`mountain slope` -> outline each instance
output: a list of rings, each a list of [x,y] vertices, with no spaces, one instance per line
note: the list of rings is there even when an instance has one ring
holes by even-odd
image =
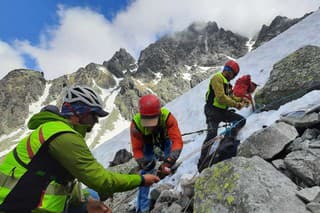
[[[320,34],[320,11],[318,10],[300,22],[290,28],[262,46],[238,59],[241,68],[240,75],[251,74],[252,78],[256,82],[262,87],[268,79],[272,67],[275,63],[301,47],[308,45],[313,45],[320,46],[320,37],[316,35]],[[180,128],[183,133],[206,128],[205,117],[203,113],[204,100],[204,96],[209,80],[209,78],[174,100],[165,105],[174,114],[178,121]],[[130,139],[129,130],[125,129],[122,133],[107,141],[94,150],[96,156],[103,165],[108,166],[109,161],[111,161],[115,152],[122,148],[126,148],[130,151]],[[257,114],[249,115],[252,113],[245,109],[240,112],[246,116],[250,115],[247,124],[239,135],[241,140],[246,138],[255,131],[263,127],[261,125],[268,125],[275,121],[283,110],[289,110],[281,107],[279,111],[273,111]],[[204,135],[191,135],[193,136],[183,138],[186,140],[192,139],[193,143],[188,143],[182,153],[182,157],[197,149],[201,146]],[[291,104],[286,104],[293,110],[302,105],[310,103],[311,104],[320,103],[319,99],[315,100],[306,99],[307,102],[299,101],[297,105]],[[191,159],[187,161],[192,164],[184,172],[188,173],[188,171],[193,174],[196,170],[195,159]]]
[[[107,118],[102,119],[95,131],[88,136],[88,144],[92,148],[118,133],[129,125],[129,121],[136,111],[138,98],[142,95],[151,92],[156,93],[161,99],[163,103],[167,103],[195,86],[218,70],[222,63],[230,57],[239,57],[248,51],[246,44],[247,39],[218,27],[215,22],[207,23],[194,23],[185,30],[174,34],[165,36],[142,51],[137,64],[132,56],[123,49],[116,52],[112,58],[101,65],[92,63],[78,70],[70,75],[66,75],[47,82],[39,72],[24,70],[17,70],[13,71],[1,81],[0,92],[0,116],[4,119],[0,120],[0,148],[4,149],[13,146],[20,138],[26,134],[25,129],[26,118],[38,111],[44,104],[54,104],[60,106],[62,97],[63,86],[75,84],[85,84],[93,87],[102,95],[107,108],[112,113]],[[33,105],[34,109],[28,106]]]
[[[259,83],[261,88],[267,81],[274,64],[301,47],[308,45],[313,45],[320,46],[320,38],[316,36],[320,33],[320,11],[317,11],[304,20],[265,44],[253,51],[238,60],[240,64],[241,70],[240,76],[244,74],[251,74],[252,78]],[[207,79],[166,105],[176,117],[179,123],[182,133],[184,133],[206,128],[205,117],[203,113],[204,95],[210,79]],[[247,125],[240,131],[239,138],[242,141],[247,138],[254,132],[262,128],[263,125],[270,125],[280,118],[280,114],[306,107],[310,105],[320,105],[319,97],[320,91],[312,91],[301,98],[285,104],[276,111],[274,110],[261,113],[253,113],[246,109],[239,112],[247,118]],[[179,159],[182,163],[174,175],[161,181],[160,184],[167,183],[174,185],[174,190],[181,190],[180,180],[184,177],[193,177],[198,175],[197,170],[197,163],[200,153],[201,146],[206,134],[193,134],[182,138],[189,143],[184,145],[183,150]],[[130,140],[129,129],[125,129],[122,133],[107,141],[95,149],[94,153],[97,158],[106,168],[116,152],[120,149],[125,148],[130,150]],[[259,172],[265,170],[258,168]],[[270,206],[275,210],[277,207]],[[304,209],[303,203],[299,201]],[[256,189],[253,184],[252,188]],[[268,184],[264,187],[268,188]],[[203,186],[208,188],[208,185]],[[128,198],[125,203],[128,203]],[[286,178],[291,184],[290,180]],[[228,172],[228,178],[230,177]]]

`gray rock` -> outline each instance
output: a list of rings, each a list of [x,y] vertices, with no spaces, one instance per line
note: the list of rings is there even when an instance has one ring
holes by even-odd
[[[277,159],[277,160],[272,161],[272,163],[275,167],[276,168],[280,170],[282,170],[286,169],[284,162],[285,161],[281,159]]]
[[[300,137],[298,138],[296,138],[287,148],[288,151],[290,152],[300,150],[307,150],[309,147],[310,140],[304,140]]]
[[[285,176],[268,163],[256,156],[252,158],[237,157],[224,161],[217,164],[213,167],[204,170],[196,181],[195,188],[194,212],[226,212],[249,213],[282,212],[299,213],[308,212],[305,208],[304,204],[296,195],[296,190],[297,186]]]
[[[318,136],[320,132],[318,129],[306,129],[301,137],[301,138],[305,140],[308,139],[306,140],[311,140],[318,137]],[[320,123],[320,120],[319,121]]]
[[[319,186],[315,186],[310,188],[305,188],[297,192],[297,196],[301,198],[304,202],[309,203],[316,199],[317,195],[320,194],[320,188]]]
[[[159,197],[160,195],[163,191],[173,189],[174,186],[170,184],[161,184],[161,185],[151,190],[150,194],[150,198],[152,201],[156,201]]]
[[[309,203],[308,203],[306,207],[307,207],[308,211],[309,209],[311,213],[320,213],[320,203],[316,203],[313,202]]]
[[[320,140],[318,136],[316,140],[314,140],[310,141],[309,148],[320,149]]]
[[[138,165],[135,159],[131,158],[128,162],[121,164],[111,167],[110,167],[107,169],[114,172],[126,174],[131,173],[131,171],[137,171],[134,169],[138,167]]]
[[[300,128],[302,127],[306,128],[314,126],[316,124],[320,123],[319,113],[314,113],[306,114],[302,113],[304,114],[300,117],[290,116],[282,116],[280,117],[280,121],[282,121],[292,125],[296,127],[296,128]]]
[[[257,105],[266,105],[265,110],[278,109],[282,105],[290,101],[294,100],[315,89],[320,89],[320,47],[316,46],[306,46],[299,49],[285,58],[281,60],[274,65],[269,78],[265,85],[256,93],[254,98]]]
[[[183,196],[176,201],[174,202],[181,206],[184,211],[187,212],[193,212],[193,203],[192,199],[191,199],[188,197],[183,195]]]
[[[170,205],[168,209],[168,213],[182,213],[183,211],[181,210],[183,210],[181,206],[180,205],[176,203],[172,203],[172,205]]]
[[[286,166],[289,171],[299,178],[302,182],[308,186],[312,186],[319,185],[320,183],[320,150],[318,149],[309,149],[307,150],[295,151],[290,153],[285,157],[284,161]]]
[[[177,200],[178,200],[180,196],[178,192],[171,190],[166,190],[162,191],[159,197],[156,202],[159,203],[163,202],[172,203]]]
[[[183,195],[188,196],[186,197],[192,198],[194,195],[194,186],[196,178],[194,175],[192,179],[187,178],[182,176],[180,180],[180,184],[183,192]]]
[[[265,159],[270,159],[282,151],[287,144],[288,144],[298,136],[298,132],[294,127],[283,122],[275,123],[268,127],[260,130],[254,133],[250,136],[244,141],[240,144],[238,152],[238,156],[251,157],[257,155]]]

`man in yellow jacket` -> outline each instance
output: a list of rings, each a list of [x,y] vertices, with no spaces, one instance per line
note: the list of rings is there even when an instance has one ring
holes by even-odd
[[[246,123],[246,119],[242,116],[232,111],[228,110],[229,107],[233,107],[240,110],[244,106],[248,104],[248,102],[246,99],[240,98],[233,96],[232,91],[232,87],[229,82],[236,77],[240,70],[240,68],[237,62],[233,60],[228,60],[225,65],[222,72],[218,72],[211,78],[208,89],[206,93],[206,103],[204,109],[205,112],[208,131],[206,138],[203,143],[200,158],[198,164],[198,170],[201,171],[202,169],[203,162],[209,154],[210,148],[210,139],[211,139],[217,136],[218,126],[220,122],[229,122],[234,124],[234,128],[231,129],[231,136],[235,138],[238,132]]]
[[[68,202],[68,197],[72,189],[75,178],[89,187],[98,192],[101,200],[105,200],[111,195],[116,192],[127,191],[139,186],[148,186],[160,180],[157,176],[148,174],[144,175],[128,175],[109,172],[94,158],[87,145],[84,139],[86,132],[90,132],[97,121],[98,123],[98,117],[103,117],[109,114],[103,110],[102,102],[99,96],[90,87],[75,86],[67,89],[62,108],[61,113],[53,107],[49,107],[34,115],[28,122],[28,128],[33,130],[27,137],[23,138],[13,150],[8,154],[0,165],[0,212],[62,212]],[[87,206],[93,209],[105,211],[106,207],[102,202],[98,201],[90,200]]]

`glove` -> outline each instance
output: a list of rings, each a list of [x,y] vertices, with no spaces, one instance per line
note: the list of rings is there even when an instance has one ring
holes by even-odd
[[[150,186],[154,183],[156,183],[160,181],[160,178],[154,175],[150,174],[146,174],[141,176],[142,177],[142,181],[140,185],[141,186]]]
[[[175,160],[174,160],[169,157],[169,158],[166,159],[159,167],[157,172],[157,176],[159,176],[161,180],[162,179],[166,176],[170,174],[171,174],[171,167],[175,164]]]
[[[150,170],[154,169],[154,168],[156,164],[155,160],[154,159],[150,161],[146,161],[145,159],[138,159],[137,162],[139,165],[140,169],[142,169],[146,171],[150,171]]]
[[[251,103],[252,102],[248,99],[244,97],[242,101],[245,107],[249,107],[249,106]]]
[[[159,166],[157,173],[157,176],[161,179],[162,179],[168,175],[171,174],[171,168],[170,170],[171,165],[168,163],[165,162],[163,163]]]
[[[239,110],[241,110],[243,108],[244,104],[241,102],[237,102],[236,108]]]

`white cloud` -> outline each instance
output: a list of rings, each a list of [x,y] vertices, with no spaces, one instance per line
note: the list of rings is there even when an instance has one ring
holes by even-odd
[[[29,54],[36,59],[40,68],[44,72],[47,79],[52,79],[65,74],[75,72],[79,67],[84,66],[91,62],[100,63],[109,59],[119,48],[123,47],[136,57],[138,57],[139,52],[156,39],[158,36],[168,32],[178,31],[187,27],[191,22],[198,21],[216,21],[220,27],[233,31],[248,37],[252,36],[261,28],[262,24],[269,24],[276,15],[281,15],[291,17],[289,18],[300,17],[309,11],[316,10],[319,6],[319,2],[315,0],[228,0],[221,1],[215,0],[136,0],[124,10],[117,14],[112,22],[105,19],[103,15],[97,13],[87,8],[68,8],[60,7],[58,11],[59,17],[59,24],[50,28],[40,36],[41,40],[40,44],[36,46],[31,45],[28,41],[21,41],[16,44],[19,49],[25,53]]]
[[[22,58],[16,50],[11,47],[6,43],[0,40],[0,79],[1,79],[9,72],[14,69],[20,68],[24,67]]]
[[[21,51],[31,54],[33,57],[37,59],[39,67],[44,71],[46,79],[50,79],[55,78],[64,74],[75,72],[79,67],[84,66],[91,62],[100,63],[101,65],[104,60],[108,60],[112,55],[116,51],[124,44],[118,36],[114,33],[112,25],[102,15],[85,8],[78,8],[64,9],[62,6],[59,11],[60,24],[54,28],[49,29],[46,33],[42,35],[41,44],[38,46],[32,46],[26,41],[17,43]]]

